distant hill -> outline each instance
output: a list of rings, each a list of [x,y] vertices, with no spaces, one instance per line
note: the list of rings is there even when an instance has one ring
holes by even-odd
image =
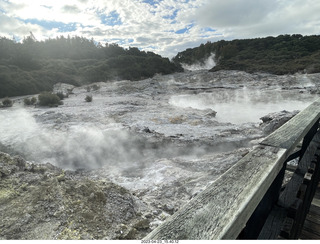
[[[186,64],[190,65],[199,62],[204,62],[214,52],[216,65],[210,71],[227,70],[239,70],[249,72],[266,72],[274,74],[286,74],[299,72],[316,73],[320,72],[320,35],[304,36],[296,34],[294,35],[281,35],[277,37],[272,37],[249,39],[226,41],[222,40],[214,43],[208,42],[197,47],[180,52],[172,59],[176,64]]]
[[[150,77],[157,73],[166,74],[183,71],[180,65],[175,64],[168,59],[151,52],[140,51],[138,48],[132,47],[125,49],[115,44],[107,44],[104,46],[91,40],[85,38],[79,37],[66,38],[62,36],[55,39],[50,39],[40,42],[35,39],[32,34],[24,39],[22,43],[19,43],[4,37],[0,38],[0,97],[34,94],[44,91],[50,91],[55,83],[61,82],[76,85],[81,85],[101,81],[117,80],[118,79],[137,80]]]

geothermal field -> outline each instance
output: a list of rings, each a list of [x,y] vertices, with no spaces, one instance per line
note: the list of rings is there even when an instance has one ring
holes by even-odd
[[[31,164],[52,165],[63,171],[68,179],[73,177],[79,181],[88,179],[94,182],[104,180],[124,189],[132,201],[132,216],[123,216],[129,213],[120,209],[111,211],[115,217],[108,230],[91,230],[85,223],[85,218],[81,221],[74,217],[74,226],[70,225],[66,217],[48,216],[47,221],[54,229],[48,226],[42,231],[48,231],[48,238],[59,238],[66,229],[76,231],[82,239],[102,239],[141,238],[161,223],[216,179],[251,150],[262,139],[301,110],[305,108],[319,97],[320,81],[320,74],[300,74],[279,76],[262,73],[250,74],[238,71],[229,71],[209,72],[205,70],[196,70],[164,76],[158,75],[152,78],[134,82],[125,80],[105,83],[101,82],[81,87],[59,84],[55,85],[55,92],[70,93],[63,101],[63,105],[53,108],[43,107],[23,106],[24,97],[12,98],[15,102],[12,108],[0,109],[0,151],[13,155],[19,155]],[[40,227],[41,222],[31,218],[21,232]],[[12,237],[14,228],[4,224],[6,231],[2,238]],[[107,197],[103,205],[104,211],[111,208]],[[40,232],[33,231],[31,237],[43,237]],[[117,205],[125,204],[125,198],[118,198]],[[85,102],[86,95],[92,95],[92,102]],[[58,208],[62,206],[60,202],[51,208]],[[14,220],[7,216],[9,222]]]

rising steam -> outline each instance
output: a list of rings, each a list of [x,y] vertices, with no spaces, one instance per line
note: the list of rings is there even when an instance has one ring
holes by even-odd
[[[286,110],[291,111],[298,110],[302,110],[308,106],[315,99],[313,96],[306,94],[300,94],[299,97],[292,97],[291,92],[281,91],[276,92],[272,91],[261,91],[256,89],[252,89],[242,88],[244,89],[232,90],[228,89],[213,93],[201,93],[193,95],[184,95],[172,96],[169,102],[170,104],[178,107],[199,109],[200,110],[211,109],[217,112],[216,119],[221,122],[229,122],[234,124],[238,124],[252,122],[256,123],[261,122],[260,118],[265,115],[272,112]]]
[[[182,65],[183,68],[187,70],[193,71],[200,70],[208,70],[213,68],[216,64],[214,60],[215,56],[214,54],[211,54],[209,58],[202,63],[198,62],[191,65],[183,64]]]
[[[116,168],[123,171],[131,170],[138,170],[146,167],[146,162],[151,163],[157,158],[168,157],[187,156],[189,155],[196,156],[205,154],[208,150],[206,145],[198,146],[200,145],[182,146],[173,142],[159,139],[155,140],[131,132],[123,127],[115,125],[109,125],[102,129],[91,124],[81,123],[74,125],[64,129],[59,129],[52,127],[45,127],[45,125],[37,122],[35,118],[26,109],[11,109],[7,110],[2,110],[0,114],[0,150],[12,154],[17,154],[22,156],[27,160],[39,163],[51,163],[61,168],[74,170],[82,168],[87,169],[95,169],[105,167],[112,168]]]
[[[87,169],[98,168],[108,164],[116,164],[123,163],[136,160],[142,157],[143,149],[138,142],[139,139],[134,136],[130,135],[128,131],[118,128],[101,129],[91,125],[76,125],[64,130],[60,130],[51,128],[46,128],[38,124],[33,116],[24,109],[18,109],[14,110],[3,110],[0,114],[0,143],[1,149],[14,154],[14,153],[22,155],[28,160],[43,163],[49,162],[62,168],[69,169],[85,168]]]

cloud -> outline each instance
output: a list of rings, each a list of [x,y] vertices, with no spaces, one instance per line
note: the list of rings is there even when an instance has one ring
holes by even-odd
[[[41,35],[46,32],[42,27],[36,24],[28,23],[19,20],[14,18],[11,18],[4,14],[0,12],[0,20],[1,26],[0,31],[0,35],[8,37],[17,36],[21,38],[30,34],[30,32]]]
[[[66,5],[62,7],[62,11],[64,12],[76,14],[81,12],[79,8],[75,5]]]
[[[245,25],[251,25],[262,20],[267,17],[270,12],[272,12],[274,6],[277,0],[267,0],[269,1],[261,0],[228,0],[226,1],[210,0],[195,12],[195,16],[198,22],[204,26],[227,27],[233,27]]]
[[[32,31],[38,40],[64,35],[80,35],[103,43],[107,41],[115,41],[124,46],[137,46],[141,49],[154,51],[164,56],[172,57],[179,51],[199,45],[208,41],[214,41],[226,39],[260,37],[272,35],[300,33],[305,35],[316,34],[320,33],[320,2],[316,0],[229,0],[222,1],[218,0],[124,0],[120,1],[106,0],[70,0],[66,1],[38,0],[27,1],[15,0],[0,1],[1,24],[0,33],[5,36],[24,35]]]
[[[225,1],[211,0],[207,0],[188,18],[196,21],[198,25],[206,27],[209,26],[216,29],[226,37],[233,38],[246,38],[273,35],[298,33],[305,34],[318,34],[320,30],[320,17],[318,13],[320,9],[320,2],[315,0],[289,0],[271,0],[267,1],[261,0],[231,0]]]

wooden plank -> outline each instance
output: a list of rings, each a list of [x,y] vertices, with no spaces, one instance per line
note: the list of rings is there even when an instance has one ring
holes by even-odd
[[[320,215],[314,215],[308,214],[307,217],[308,220],[313,223],[317,225],[320,225]]]
[[[268,189],[280,171],[286,159],[286,150],[267,146],[259,146],[249,153],[213,183],[189,202],[165,222],[150,233],[143,239],[150,240],[185,240],[183,239],[194,240],[225,239],[235,239],[239,234]]]
[[[320,236],[320,225],[317,225],[312,222],[310,222],[307,218],[304,223],[304,229],[312,233],[316,234]]]
[[[320,239],[320,235],[315,234],[310,232],[306,230],[302,230],[302,232],[299,238],[299,239],[306,240],[318,240]]]
[[[299,113],[294,117],[274,132],[261,142],[261,145],[265,145],[283,148],[288,149],[288,153],[291,153],[297,145],[320,118],[320,98],[318,100],[311,104],[304,110]]]
[[[312,205],[314,205],[320,207],[320,199],[318,199],[314,198],[312,201]]]
[[[320,217],[320,207],[319,206],[311,205],[309,210],[309,214],[315,215],[319,215]]]
[[[266,240],[277,239],[277,238],[284,223],[287,213],[285,209],[279,206],[275,205],[269,215],[264,226],[263,231],[261,231],[259,236],[258,239],[261,240]]]

